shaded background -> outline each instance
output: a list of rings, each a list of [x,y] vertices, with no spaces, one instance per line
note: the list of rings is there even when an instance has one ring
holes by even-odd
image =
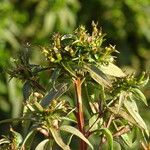
[[[21,114],[22,100],[22,96],[21,91],[22,83],[14,79],[8,82],[9,78],[7,74],[3,71],[9,67],[11,61],[10,57],[15,55],[18,50],[21,49],[27,45],[34,47],[31,54],[31,61],[40,63],[39,50],[35,48],[36,46],[49,44],[50,36],[53,32],[70,33],[81,24],[86,26],[89,31],[91,31],[91,22],[93,21],[98,22],[104,33],[106,33],[106,39],[105,44],[109,43],[116,46],[116,48],[120,53],[117,60],[118,65],[127,73],[131,73],[136,72],[137,74],[145,69],[149,74],[150,70],[150,0],[1,0],[0,3],[0,73],[0,120],[13,117],[17,117]],[[144,118],[150,129],[150,121],[149,117],[150,113],[150,108],[139,104],[142,117]],[[150,82],[143,90],[150,105]],[[0,134],[5,134],[10,125],[0,126]]]

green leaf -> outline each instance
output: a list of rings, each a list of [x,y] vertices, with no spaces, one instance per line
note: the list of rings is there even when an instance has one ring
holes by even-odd
[[[70,133],[77,136],[83,140],[85,142],[91,147],[92,150],[93,148],[93,147],[86,137],[77,129],[71,126],[67,125],[64,125],[60,127],[60,130],[62,130]]]
[[[121,148],[118,150],[122,149],[120,150],[126,150],[130,148],[126,145],[126,143],[121,139],[123,138],[116,138],[115,140],[118,144],[119,142],[119,144]]]
[[[100,120],[99,115],[100,114],[95,114],[97,115],[93,115],[89,120],[89,124],[90,130],[88,131],[93,131],[98,129],[98,124]]]
[[[112,63],[107,64],[109,65],[99,65],[99,69],[105,74],[106,74],[117,77],[125,77],[126,75],[127,74],[123,73],[123,71],[118,67]]]
[[[90,94],[89,90],[90,91],[88,86],[89,85],[84,82],[83,86],[82,87],[82,96],[84,100],[84,108],[86,109],[85,112],[87,109],[87,113],[90,114],[91,114],[91,108],[89,103],[91,99],[90,100],[90,96],[89,92]]]
[[[46,139],[44,140],[38,144],[36,148],[34,149],[37,150],[50,150],[50,145],[49,141],[50,143],[49,139]]]
[[[127,92],[123,91],[120,93],[118,106],[117,111],[119,112],[120,109],[123,103],[126,98],[127,94]]]
[[[90,66],[86,65],[84,66],[87,71],[88,71],[90,75],[95,81],[101,85],[105,86],[106,87],[111,87],[111,84],[107,77],[100,69],[93,65]]]
[[[34,137],[36,133],[36,130],[31,130],[27,135],[24,140],[21,146],[21,149],[30,150],[31,149],[31,145],[33,141]]]
[[[23,140],[22,135],[19,133],[15,131],[11,128],[10,130],[12,139],[13,141],[13,145],[14,143],[17,148],[18,148],[20,144]]]
[[[99,130],[103,132],[102,133],[107,137],[108,143],[108,147],[109,145],[108,150],[113,150],[113,138],[112,134],[108,128],[103,128]]]
[[[136,123],[132,116],[127,113],[125,109],[121,108],[120,108],[118,113],[118,106],[114,106],[116,107],[109,107],[109,110],[116,115],[118,115],[125,119],[126,120],[134,124],[136,124]]]
[[[41,106],[45,108],[46,107],[48,107],[50,103],[53,99],[57,99],[58,98],[68,90],[69,88],[67,85],[67,83],[64,83],[57,85],[54,90],[53,88],[41,101]]]
[[[124,142],[128,147],[132,147],[135,141],[137,140],[138,136],[138,127],[134,126],[131,131],[122,135],[121,136],[121,137]]]
[[[149,79],[149,75],[145,72],[143,72],[139,77],[139,78],[138,82],[139,86],[143,87],[148,83]]]
[[[61,63],[65,70],[69,72],[70,74],[71,75],[76,78],[77,76],[76,77],[76,72],[73,70],[72,69],[68,63],[63,63],[65,62]]]
[[[124,143],[123,144],[125,144],[130,147],[132,146],[132,140],[133,139],[132,136],[129,136],[129,134],[131,134],[131,130],[129,129],[129,126],[125,126],[124,123],[120,121],[118,122],[120,124],[119,127],[123,127],[122,129],[120,130],[120,129],[117,127],[117,125],[115,121],[113,123],[117,131],[121,132],[121,130],[124,130],[126,128],[127,129],[126,131],[130,131],[130,133],[128,132],[128,133],[127,132],[123,134],[121,134],[121,137],[120,140],[123,140]],[[120,126],[121,125],[121,126]],[[124,126],[124,127],[123,126]],[[129,130],[128,129],[129,129]],[[120,130],[120,131],[119,131]]]
[[[55,141],[63,150],[71,150],[69,146],[64,143],[60,135],[59,129],[58,131],[56,128],[52,128],[51,126],[50,130]]]
[[[132,100],[140,100],[144,102],[146,106],[147,104],[148,106],[146,98],[142,92],[137,88],[132,88],[131,91],[132,93],[130,97]]]
[[[5,144],[10,144],[11,141],[10,140],[6,138],[2,138],[1,140],[0,138],[0,145]]]
[[[124,103],[125,108],[126,108],[129,113],[134,119],[135,120],[137,125],[145,131],[148,136],[149,136],[149,132],[146,125],[144,121],[139,114],[137,105],[136,105],[135,101],[128,99],[130,100],[125,100]]]
[[[70,145],[71,141],[73,137],[73,134],[71,134],[67,143],[67,145]]]
[[[41,104],[36,101],[35,101],[33,106],[35,110],[35,111],[42,112],[43,112],[44,109],[43,108],[41,105]]]
[[[126,144],[130,147],[133,145],[132,140],[132,138],[127,135],[129,134],[126,133],[124,134],[122,134],[121,137]]]
[[[51,82],[53,85],[58,78],[60,74],[61,69],[60,68],[56,68],[53,72],[49,81],[50,84]]]
[[[67,117],[61,117],[62,120],[67,121],[74,123],[77,123],[77,121]]]

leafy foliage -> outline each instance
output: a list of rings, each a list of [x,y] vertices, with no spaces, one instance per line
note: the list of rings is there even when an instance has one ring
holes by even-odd
[[[62,35],[58,33],[53,35],[49,46],[42,47],[40,52],[45,57],[43,65],[31,64],[29,58],[28,51],[24,50],[19,55],[18,59],[15,59],[14,64],[8,71],[10,78],[17,78],[24,83],[23,88],[24,101],[22,117],[17,119],[21,122],[24,131],[22,136],[17,132],[11,129],[15,136],[11,137],[5,137],[0,141],[0,146],[6,146],[9,150],[13,144],[14,149],[30,149],[36,133],[40,133],[44,136],[44,140],[39,142],[34,148],[37,149],[54,149],[58,146],[65,150],[73,149],[70,143],[74,140],[74,135],[80,138],[78,149],[84,150],[88,148],[95,149],[96,146],[100,148],[108,143],[108,149],[112,150],[115,141],[123,147],[124,145],[128,146],[132,146],[134,138],[129,138],[130,132],[134,132],[135,126],[143,133],[142,138],[146,140],[149,136],[149,132],[146,124],[139,113],[137,104],[140,100],[147,105],[146,99],[140,88],[144,86],[148,81],[148,75],[144,73],[137,77],[134,75],[128,75],[115,65],[115,58],[112,53],[118,52],[113,45],[103,46],[104,35],[93,21],[92,26],[93,29],[91,35],[87,32],[84,26],[81,26],[71,34]],[[48,74],[47,82],[43,83],[40,79],[40,75],[44,75]],[[99,140],[94,145],[89,137],[94,136]],[[14,119],[0,121],[0,123],[4,123],[15,120]],[[63,139],[61,135],[65,135],[70,138]]]

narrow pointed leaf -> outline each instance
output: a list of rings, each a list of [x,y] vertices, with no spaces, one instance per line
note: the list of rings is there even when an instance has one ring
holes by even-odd
[[[127,133],[123,134],[122,133],[121,137],[126,144],[130,147],[133,145],[132,140],[128,135]]]
[[[21,146],[21,149],[30,150],[31,149],[31,145],[33,141],[34,137],[36,133],[36,130],[33,130],[29,132],[25,138]]]
[[[56,81],[60,74],[61,69],[59,68],[58,68],[54,70],[49,81],[49,83],[54,83]]]
[[[1,140],[0,138],[0,145],[5,144],[9,144],[11,141],[10,140],[6,138],[2,138]]]
[[[143,87],[148,83],[149,79],[149,75],[145,72],[144,72],[140,75],[140,79],[138,84],[142,87]]]
[[[103,86],[107,87],[111,87],[111,84],[109,80],[105,74],[99,69],[95,66],[90,66],[86,65],[84,66],[85,68],[89,73],[92,78],[98,83]]]
[[[34,149],[37,150],[49,150],[50,149],[49,144],[49,139],[46,139],[44,140],[38,144],[36,148]]]
[[[89,120],[89,124],[90,130],[88,131],[93,131],[98,129],[98,124],[100,120],[99,115],[100,114],[95,114],[97,115],[93,115]]]
[[[28,99],[31,94],[31,90],[32,90],[29,80],[28,82],[27,80],[23,86],[23,97],[25,101]]]
[[[125,99],[127,95],[128,94],[124,91],[122,91],[119,98],[118,108],[117,111],[119,112],[120,109],[123,103],[123,102]]]
[[[85,142],[91,147],[92,150],[93,148],[93,147],[86,137],[77,129],[71,126],[65,125],[64,125],[60,127],[60,130],[62,130],[70,133],[77,136],[83,140]]]
[[[77,123],[77,121],[67,117],[61,117],[62,120],[71,122],[76,123]]]
[[[133,88],[131,89],[132,95],[129,97],[133,100],[139,100],[144,102],[146,106],[147,104],[148,106],[146,98],[142,92],[137,88]]]
[[[10,131],[13,136],[13,142],[17,148],[18,148],[20,144],[23,140],[22,135],[18,132],[14,131],[11,127]]]
[[[109,110],[113,113],[120,116],[126,120],[132,123],[132,124],[136,124],[136,123],[132,116],[126,112],[126,110],[122,108],[119,109],[119,113],[117,109],[119,108],[118,107],[118,106],[114,107],[110,107]]]
[[[149,136],[149,132],[146,125],[144,121],[139,114],[137,105],[136,105],[135,101],[129,99],[129,100],[124,101],[124,105],[127,110],[129,113],[134,119],[138,125],[140,127],[145,131],[148,136]]]
[[[82,96],[84,100],[84,106],[89,114],[90,114],[91,110],[90,103],[89,105],[90,99],[90,98],[89,94],[90,96],[89,92],[88,85],[84,83],[83,85]]]
[[[108,128],[103,128],[99,130],[103,132],[102,133],[106,136],[108,143],[108,147],[109,145],[108,150],[113,150],[113,137],[111,133]]]
[[[58,98],[64,93],[68,90],[69,86],[68,88],[67,83],[62,83],[64,84],[60,84],[55,87],[55,89],[52,89],[41,101],[41,106],[44,107],[48,107],[50,103],[53,99],[57,99]]]
[[[36,101],[35,100],[33,107],[34,105],[34,109],[37,111],[42,112],[44,110],[40,103],[39,103]]]
[[[116,77],[125,77],[126,75],[127,74],[123,73],[123,71],[118,67],[112,63],[107,64],[109,65],[100,65],[99,68],[104,74],[106,74]]]
[[[73,77],[77,77],[75,71],[73,70],[72,69],[68,63],[61,63],[65,70],[69,72],[67,73],[71,73],[69,74],[73,76]]]
[[[55,141],[63,150],[71,150],[69,146],[64,143],[60,135],[59,129],[58,131],[56,128],[50,128],[50,130]]]

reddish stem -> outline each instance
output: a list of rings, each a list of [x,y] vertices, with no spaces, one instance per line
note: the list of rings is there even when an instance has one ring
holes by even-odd
[[[76,91],[77,101],[77,113],[76,115],[78,123],[79,131],[84,135],[85,135],[84,126],[84,122],[83,107],[82,101],[81,86],[81,82],[80,78],[77,78],[74,82]],[[86,150],[87,148],[87,144],[83,141],[81,139],[80,145],[80,149],[82,150]]]

